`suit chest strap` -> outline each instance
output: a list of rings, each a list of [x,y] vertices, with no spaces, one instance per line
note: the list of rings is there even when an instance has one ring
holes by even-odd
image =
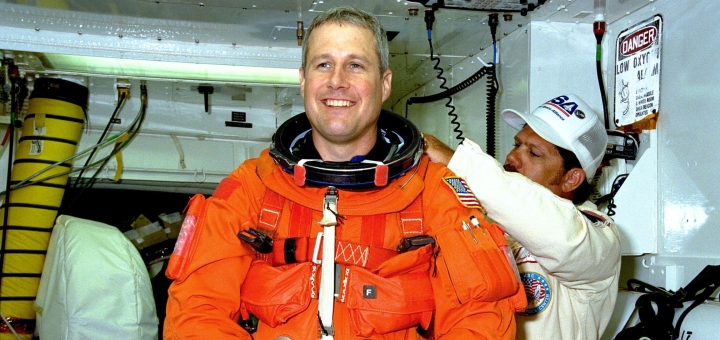
[[[266,189],[258,219],[257,229],[265,235],[272,239],[272,251],[265,253],[257,252],[256,256],[274,266],[311,261],[316,241],[315,237],[310,237],[313,210],[295,202],[289,201],[290,222],[288,226],[287,238],[276,238],[275,235],[285,203],[286,199],[274,191]],[[362,215],[360,238],[359,243],[342,240],[342,235],[338,233],[338,238],[336,242],[335,261],[342,264],[358,266],[371,269],[398,254],[398,250],[384,248],[386,224],[386,214]],[[400,227],[404,238],[426,234],[423,219],[422,194],[418,196],[408,207],[399,212]]]

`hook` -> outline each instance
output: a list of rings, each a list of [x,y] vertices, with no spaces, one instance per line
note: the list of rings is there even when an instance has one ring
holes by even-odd
[[[206,179],[206,175],[204,171],[204,169],[200,169],[200,173],[202,174],[202,178],[200,179],[198,179],[198,171],[197,169],[194,173],[194,178],[196,182],[201,183],[205,181]]]
[[[649,269],[651,265],[654,265],[655,263],[655,258],[656,257],[652,256],[650,258],[650,262],[649,266],[646,262],[646,258],[643,258],[642,261],[642,265],[644,268]]]

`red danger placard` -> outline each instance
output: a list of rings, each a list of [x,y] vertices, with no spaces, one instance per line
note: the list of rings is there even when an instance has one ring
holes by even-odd
[[[614,121],[617,126],[629,125],[651,114],[659,111],[659,102],[661,51],[662,17],[657,15],[624,30],[616,40],[615,67]]]

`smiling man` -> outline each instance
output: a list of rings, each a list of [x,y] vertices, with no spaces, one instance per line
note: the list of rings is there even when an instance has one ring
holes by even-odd
[[[315,28],[313,35],[308,37],[308,43],[303,47],[304,53],[303,64],[300,71],[300,84],[308,118],[313,128],[313,141],[322,159],[329,161],[348,161],[357,154],[367,154],[375,143],[377,135],[377,123],[383,103],[391,93],[392,73],[388,67],[387,60],[383,61],[377,48],[386,49],[388,45],[376,47],[374,32],[368,29],[358,30],[357,25],[330,22]]]
[[[404,339],[515,339],[515,311],[524,310],[526,303],[522,287],[500,247],[506,244],[498,227],[487,222],[476,201],[467,199],[467,187],[443,165],[431,162],[422,153],[422,138],[416,127],[400,116],[380,109],[390,93],[392,74],[388,66],[388,44],[384,31],[375,17],[354,8],[341,7],[320,14],[307,29],[300,78],[306,112],[289,119],[276,130],[271,147],[255,159],[247,160],[219,185],[210,199],[198,194],[189,203],[183,229],[165,274],[174,281],[170,288],[164,332],[164,339]]]

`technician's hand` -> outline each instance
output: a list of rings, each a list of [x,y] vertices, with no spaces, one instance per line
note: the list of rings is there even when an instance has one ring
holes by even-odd
[[[428,134],[423,134],[424,142],[424,153],[429,157],[431,161],[436,162],[442,163],[446,165],[448,164],[454,153],[452,149],[440,141],[432,135]]]

